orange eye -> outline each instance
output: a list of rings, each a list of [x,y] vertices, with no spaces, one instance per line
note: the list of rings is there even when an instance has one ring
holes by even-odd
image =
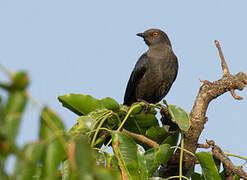
[[[153,37],[158,37],[158,33],[156,32],[154,32],[153,35]]]

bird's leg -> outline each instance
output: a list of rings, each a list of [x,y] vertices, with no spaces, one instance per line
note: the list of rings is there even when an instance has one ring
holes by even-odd
[[[146,101],[142,99],[137,99],[138,102],[143,102],[145,105],[145,110],[148,111],[150,107],[149,103]]]

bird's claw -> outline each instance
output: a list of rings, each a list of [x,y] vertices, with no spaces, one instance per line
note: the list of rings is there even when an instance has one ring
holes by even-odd
[[[148,111],[150,107],[149,103],[146,101],[142,99],[138,99],[138,102],[140,102],[144,103],[145,107],[145,111]]]

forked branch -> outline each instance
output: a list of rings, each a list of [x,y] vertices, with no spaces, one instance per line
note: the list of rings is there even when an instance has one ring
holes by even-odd
[[[200,88],[192,109],[190,114],[191,126],[189,130],[184,134],[184,148],[193,153],[194,153],[198,147],[198,140],[200,135],[204,128],[204,123],[205,125],[207,119],[206,114],[209,103],[214,99],[226,92],[230,91],[232,95],[235,99],[243,99],[234,93],[234,89],[243,90],[247,83],[247,77],[245,73],[241,72],[235,75],[231,75],[228,67],[224,58],[224,56],[218,41],[214,41],[219,52],[223,74],[222,78],[214,82],[210,82],[206,80],[202,80],[203,84]],[[175,154],[171,160],[166,168],[161,168],[160,173],[160,177],[168,177],[172,175],[177,175],[178,171],[178,167],[179,157],[180,152],[178,149]],[[195,161],[194,157],[189,154],[184,154],[184,158],[183,171],[186,174],[190,168],[194,165],[194,161]]]

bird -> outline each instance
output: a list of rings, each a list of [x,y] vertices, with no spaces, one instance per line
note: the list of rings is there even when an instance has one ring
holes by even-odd
[[[141,55],[136,64],[130,76],[126,89],[124,97],[124,105],[130,105],[135,102],[157,103],[161,101],[165,97],[169,91],[172,85],[176,79],[178,71],[178,62],[177,58],[172,49],[171,43],[166,33],[159,29],[148,29],[142,33],[138,33],[135,35],[142,37],[144,41],[149,48],[146,52]]]

